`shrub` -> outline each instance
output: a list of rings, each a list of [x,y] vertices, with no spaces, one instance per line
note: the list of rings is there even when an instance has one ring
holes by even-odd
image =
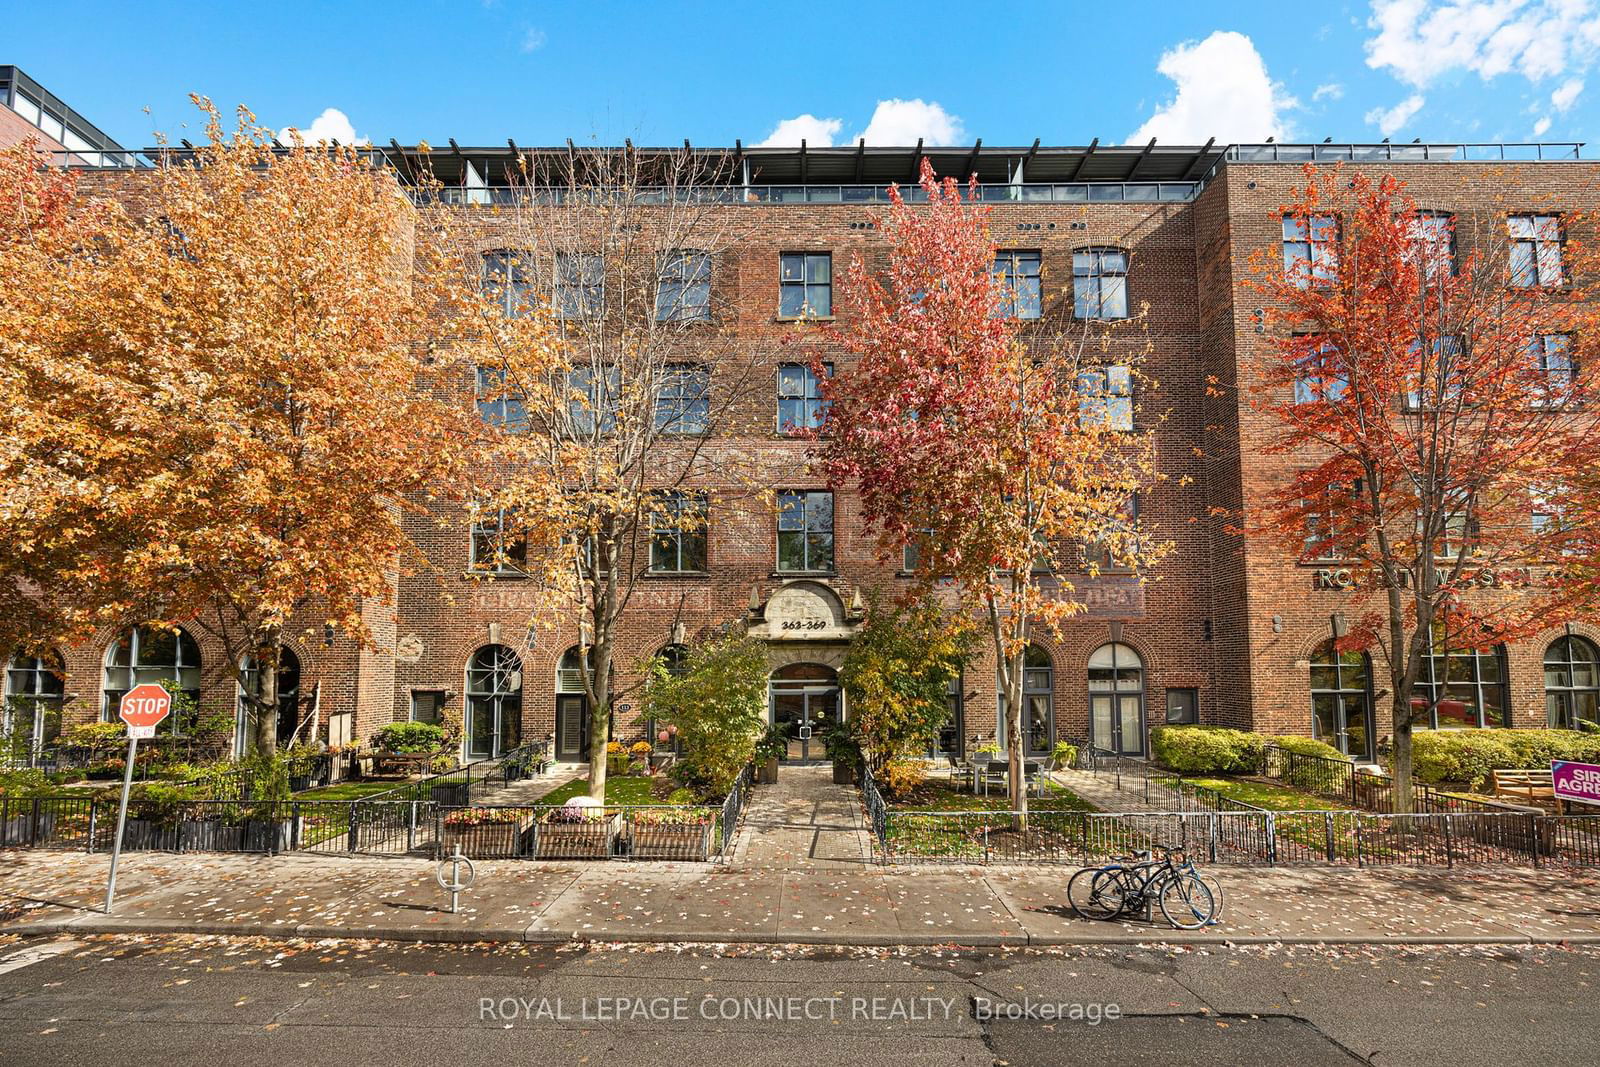
[[[65,730],[61,736],[59,743],[65,747],[89,749],[91,753],[112,749],[120,745],[125,745],[127,729],[125,725],[120,722],[103,722],[77,723]]]
[[[439,751],[446,743],[445,731],[439,725],[423,722],[408,721],[387,724],[375,732],[371,739],[373,746],[379,750],[400,753],[425,753]]]
[[[1222,727],[1204,726],[1163,726],[1151,729],[1152,751],[1157,761],[1180,774],[1254,774],[1260,770],[1265,750],[1265,738],[1261,735]]]
[[[1057,741],[1052,752],[1054,765],[1058,769],[1069,768],[1075,763],[1078,753],[1078,747],[1066,741]]]
[[[926,765],[921,759],[897,759],[885,761],[881,771],[882,776],[880,784],[883,790],[892,797],[902,797],[923,783],[926,777]]]
[[[673,773],[701,788],[706,796],[724,796],[752,757],[767,725],[768,669],[765,645],[746,636],[729,634],[690,648],[681,674],[671,675],[660,659],[652,660],[642,701],[644,717],[675,726],[682,751]]]
[[[25,798],[47,794],[51,791],[52,783],[42,771],[30,769],[19,769],[8,771],[0,771],[0,798],[10,797]]]
[[[1442,731],[1417,730],[1413,735],[1413,767],[1417,778],[1430,783],[1462,783],[1472,788],[1482,788],[1488,785],[1490,771],[1496,769],[1534,769],[1548,767],[1552,758],[1593,762],[1600,758],[1600,735],[1570,730],[1486,728]]]
[[[1314,739],[1296,735],[1279,735],[1270,739],[1282,751],[1296,754],[1346,762],[1350,762],[1350,758],[1331,745]]]

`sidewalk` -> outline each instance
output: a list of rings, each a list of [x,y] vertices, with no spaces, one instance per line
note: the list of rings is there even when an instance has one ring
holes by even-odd
[[[432,941],[791,943],[854,945],[1050,945],[1164,941],[1206,943],[1503,943],[1600,942],[1600,877],[1549,871],[1292,868],[1212,868],[1228,895],[1220,924],[1191,934],[1157,924],[1088,922],[1074,917],[1064,903],[1064,886],[1072,868],[886,868],[866,865],[791,870],[698,864],[479,862],[477,886],[463,895],[461,914],[451,915],[432,861],[294,854],[278,856],[135,853],[123,857],[115,915],[101,914],[108,858],[84,853],[11,851],[0,853],[0,934],[93,933],[191,933]]]

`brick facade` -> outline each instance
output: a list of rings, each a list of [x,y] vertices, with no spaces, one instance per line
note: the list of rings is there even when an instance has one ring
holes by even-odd
[[[1039,643],[1053,659],[1054,735],[1083,738],[1090,734],[1087,665],[1093,651],[1114,638],[1140,655],[1147,725],[1164,722],[1169,689],[1197,689],[1200,721],[1285,733],[1312,733],[1307,659],[1330,634],[1333,613],[1357,614],[1361,593],[1314,589],[1315,569],[1288,560],[1281,546],[1242,536],[1233,528],[1288,461],[1260,455],[1271,426],[1235,397],[1256,348],[1259,298],[1248,287],[1253,255],[1278,255],[1280,236],[1272,211],[1303,178],[1297,165],[1228,163],[1189,201],[1144,203],[1003,202],[994,204],[993,231],[998,246],[1042,253],[1046,322],[1071,316],[1071,252],[1088,245],[1129,251],[1128,305],[1148,305],[1146,372],[1160,388],[1140,398],[1145,420],[1159,416],[1159,464],[1167,479],[1141,498],[1141,521],[1176,546],[1146,586],[1118,574],[1083,581],[1092,609]],[[578,638],[576,627],[557,619],[526,646],[534,598],[525,580],[469,575],[469,524],[461,511],[445,525],[417,516],[410,530],[433,569],[396,577],[392,597],[370,608],[376,649],[356,650],[341,636],[326,647],[315,633],[294,644],[303,664],[302,694],[321,684],[321,716],[350,712],[359,739],[386,721],[408,717],[413,692],[444,692],[448,713],[462,715],[468,660],[488,642],[511,646],[523,659],[520,738],[541,739],[555,731],[557,663]],[[831,251],[836,283],[852,256],[882,260],[883,238],[866,223],[878,209],[850,203],[733,204],[750,235],[713,267],[719,306],[730,308],[695,339],[698,359],[724,352],[756,360],[767,380],[820,340],[777,318],[781,252]],[[623,624],[617,659],[617,735],[631,741],[645,729],[633,713],[639,664],[669,642],[676,623],[691,638],[750,613],[791,580],[777,574],[772,510],[712,489],[707,574],[644,578]],[[1592,209],[1600,165],[1575,162],[1525,164],[1452,162],[1395,165],[1420,203],[1470,217],[1520,208]],[[846,615],[858,593],[904,587],[896,559],[882,559],[850,493],[835,494],[836,576],[825,580]],[[774,488],[825,489],[806,468],[805,445],[775,432],[776,389],[768,386],[728,448],[760,457]],[[1542,638],[1505,651],[1515,725],[1543,725]],[[112,634],[66,652],[69,721],[99,715],[102,662]],[[995,668],[986,650],[965,674],[964,745],[996,733]],[[773,663],[840,661],[842,645],[774,641]],[[234,683],[208,668],[207,704],[231,707]],[[506,234],[482,212],[473,236],[485,250],[504,246]],[[1374,707],[1380,735],[1388,712],[1380,693]],[[1373,686],[1382,690],[1383,664],[1376,662]]]

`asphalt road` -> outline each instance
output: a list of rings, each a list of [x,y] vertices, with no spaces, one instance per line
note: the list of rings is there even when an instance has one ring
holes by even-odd
[[[217,938],[101,938],[0,942],[0,1064],[204,1063],[229,1067],[414,1063],[732,1065],[793,1063],[1218,1064],[1477,1064],[1594,1062],[1600,1031],[1594,986],[1600,948],[1217,949],[1112,948],[1046,951],[696,949],[673,947],[435,946]]]

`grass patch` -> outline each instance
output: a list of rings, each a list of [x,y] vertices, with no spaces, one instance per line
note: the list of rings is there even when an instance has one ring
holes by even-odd
[[[376,794],[389,791],[408,784],[405,780],[363,780],[343,782],[302,792],[294,795],[294,800],[317,801],[352,801]]]
[[[655,799],[652,786],[655,779],[641,776],[608,776],[606,782],[605,799],[608,804],[623,805],[646,805],[662,802]],[[588,795],[588,778],[580,777],[554,789],[533,802],[538,805],[560,805],[573,798]]]
[[[973,794],[970,789],[961,789],[947,780],[929,779],[913,790],[905,798],[888,803],[892,811],[989,811],[1009,809],[1009,798],[992,790],[989,795]],[[1094,811],[1098,809],[1066,787],[1048,780],[1045,796],[1040,797],[1030,792],[1028,806],[1030,811]]]
[[[1183,779],[1185,784],[1211,789],[1229,799],[1274,811],[1297,810],[1346,810],[1350,805],[1291,788],[1245,779],[1214,777],[1187,777]]]

